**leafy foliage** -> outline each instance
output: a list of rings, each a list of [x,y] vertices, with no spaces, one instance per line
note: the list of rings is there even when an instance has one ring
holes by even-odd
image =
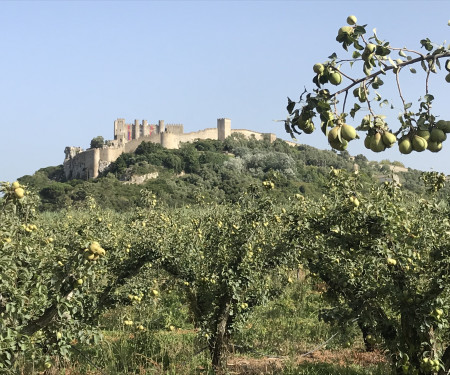
[[[294,138],[295,134],[311,133],[315,130],[314,117],[318,116],[321,130],[328,138],[329,143],[334,149],[342,151],[346,149],[349,142],[359,137],[353,126],[346,124],[349,115],[353,120],[360,112],[367,111],[356,129],[365,133],[365,147],[375,152],[381,152],[391,147],[398,141],[400,153],[408,154],[414,151],[421,152],[427,149],[434,153],[440,151],[450,129],[450,122],[438,118],[431,110],[435,98],[429,91],[430,77],[442,69],[440,61],[450,57],[450,46],[431,42],[428,38],[420,41],[421,46],[426,52],[421,52],[403,47],[392,47],[389,41],[381,40],[374,28],[371,36],[367,36],[366,25],[358,25],[355,16],[350,16],[347,20],[348,25],[340,28],[336,40],[351,55],[340,59],[335,52],[324,63],[316,63],[313,67],[314,74],[313,81],[316,87],[312,92],[303,91],[298,102],[288,99],[287,111],[289,115],[285,123],[285,129]],[[418,104],[415,108],[412,102],[407,102],[401,88],[400,76],[408,67],[410,74],[417,74],[415,67],[419,65],[425,73],[424,80],[424,94],[418,99]],[[395,79],[402,110],[398,116],[399,126],[394,127],[387,124],[382,108],[394,108],[394,104],[382,96],[381,88],[384,84],[383,79]],[[354,68],[358,67],[362,72],[362,76],[344,71],[344,65]],[[327,85],[337,86],[346,81],[346,87],[333,92],[329,90]],[[443,67],[447,70],[446,81],[450,83],[450,58]],[[354,100],[353,107],[345,106],[352,96]],[[394,52],[399,54],[398,58],[393,57]],[[337,108],[342,100],[342,109]],[[379,104],[379,111],[374,105]]]

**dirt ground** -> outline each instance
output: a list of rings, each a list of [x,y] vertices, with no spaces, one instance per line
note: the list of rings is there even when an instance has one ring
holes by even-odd
[[[386,362],[385,356],[379,352],[365,352],[349,349],[344,349],[337,351],[325,350],[317,351],[307,355],[299,355],[295,360],[296,364],[307,363],[328,363],[340,366],[345,367],[351,364],[362,366],[368,366]],[[276,357],[248,358],[235,356],[228,360],[228,369],[232,374],[247,375],[255,375],[276,373],[282,369],[289,358],[280,356]]]

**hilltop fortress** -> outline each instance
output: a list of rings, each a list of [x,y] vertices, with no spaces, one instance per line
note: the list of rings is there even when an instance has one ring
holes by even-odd
[[[259,140],[268,137],[271,142],[276,141],[276,136],[271,133],[261,133],[249,130],[237,129],[235,130],[231,129],[231,120],[226,118],[217,119],[217,128],[209,128],[195,132],[184,133],[183,124],[164,124],[163,119],[156,124],[149,124],[147,120],[143,120],[141,124],[137,119],[133,124],[127,124],[124,119],[118,119],[114,121],[114,140],[106,141],[102,148],[91,148],[84,150],[79,147],[65,147],[64,171],[66,179],[86,179],[97,178],[99,174],[103,171],[123,153],[133,153],[142,141],[157,143],[161,144],[163,148],[174,149],[178,149],[181,142],[192,142],[199,139],[224,140],[232,134],[237,133],[242,134],[247,137],[254,137]]]

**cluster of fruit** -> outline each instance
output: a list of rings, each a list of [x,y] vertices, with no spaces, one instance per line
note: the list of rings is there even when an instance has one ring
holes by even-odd
[[[421,152],[427,149],[432,152],[439,152],[442,148],[442,144],[447,138],[447,133],[450,133],[450,121],[439,120],[434,127],[430,129],[420,130],[417,131],[413,134],[411,133],[403,137],[399,142],[399,149],[402,154],[410,154],[412,151]]]
[[[106,255],[106,251],[102,248],[98,242],[94,241],[89,245],[89,247],[84,250],[85,252],[85,258],[90,261],[95,261],[99,259],[99,257]]]
[[[267,189],[270,190],[275,188],[275,184],[272,181],[266,180],[262,182],[263,186]]]
[[[5,237],[7,238],[2,238],[1,242],[6,243],[11,243],[12,241],[13,240],[9,237]]]
[[[335,86],[339,85],[342,81],[342,76],[338,69],[331,65],[326,66],[320,63],[318,63],[313,66],[313,71],[317,74],[316,79],[322,84],[329,82]]]
[[[124,325],[129,326],[131,326],[135,324],[132,320],[128,319],[125,319],[124,321]],[[139,330],[144,331],[145,329],[146,328],[142,325],[136,324],[136,328]]]
[[[382,133],[378,132],[374,134],[368,134],[365,139],[364,142],[365,147],[375,152],[381,152],[388,148],[393,146],[397,140],[395,135],[387,131],[383,131]]]
[[[141,302],[143,297],[143,293],[138,294],[140,295],[135,295],[129,294],[128,297],[132,302],[135,301],[138,303],[140,303]]]
[[[11,184],[11,192],[14,198],[18,199],[22,199],[24,197],[25,193],[25,191],[18,181],[16,181]]]
[[[340,151],[344,151],[348,146],[348,142],[358,137],[355,129],[351,125],[345,124],[340,124],[338,120],[338,124],[330,130],[328,134],[328,141],[331,147],[335,149]]]
[[[426,371],[427,372],[439,372],[441,368],[440,365],[440,363],[438,359],[433,359],[425,357],[426,358],[423,358],[420,366],[422,370]]]
[[[29,225],[22,224],[22,228],[28,233],[30,233],[34,231],[35,230],[37,230],[37,226],[33,224],[27,224]]]

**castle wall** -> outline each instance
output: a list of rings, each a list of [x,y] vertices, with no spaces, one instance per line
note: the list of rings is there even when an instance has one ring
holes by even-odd
[[[146,142],[161,143],[160,140],[160,134],[156,132],[152,132],[152,134],[147,136],[142,137],[138,139],[129,141],[130,142],[125,143],[123,150],[123,152],[129,153],[134,152],[141,142],[145,141]]]
[[[182,124],[169,124],[165,125],[165,131],[168,132],[175,134],[184,134],[184,128]]]
[[[267,135],[269,138],[270,142],[272,142],[276,140],[276,135],[272,133],[262,133],[244,129],[232,129],[230,134],[236,133],[243,134],[246,138],[250,138],[253,136],[258,140],[263,140]]]
[[[98,175],[98,169],[100,158],[100,149],[88,149],[87,151],[81,152],[70,158],[65,160],[64,165],[64,169],[65,175],[67,179],[85,179],[96,178]]]
[[[177,136],[178,143],[183,142],[192,142],[198,139],[208,139],[217,140],[218,138],[218,132],[217,128],[208,128],[200,131],[187,133]]]

